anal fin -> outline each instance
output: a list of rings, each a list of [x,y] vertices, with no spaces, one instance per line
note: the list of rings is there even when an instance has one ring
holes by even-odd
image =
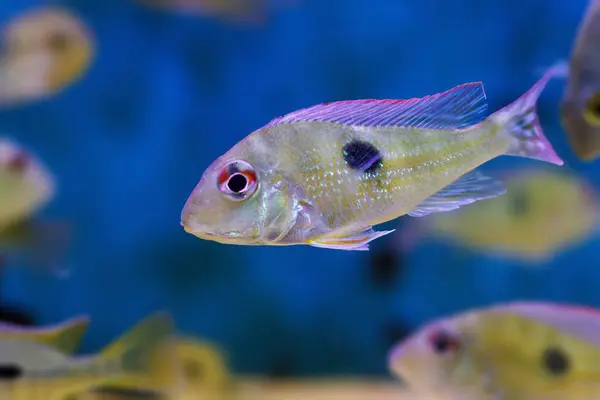
[[[326,248],[330,249],[347,250],[368,251],[369,247],[368,243],[378,238],[393,232],[395,230],[383,231],[374,231],[372,227],[369,227],[363,231],[340,237],[321,238],[310,242],[309,245],[316,247]]]
[[[487,199],[499,196],[506,192],[506,188],[502,182],[494,179],[476,170],[474,170],[464,175],[428,198],[407,214],[413,217],[422,217],[432,213],[451,211],[476,201]]]

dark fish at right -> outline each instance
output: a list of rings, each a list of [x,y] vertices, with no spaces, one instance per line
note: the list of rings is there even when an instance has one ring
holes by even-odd
[[[566,89],[561,102],[561,113],[563,125],[568,137],[571,146],[578,157],[585,161],[591,161],[600,157],[600,31],[600,0],[591,0],[584,18],[580,25],[578,34],[573,46],[569,66],[569,75]]]

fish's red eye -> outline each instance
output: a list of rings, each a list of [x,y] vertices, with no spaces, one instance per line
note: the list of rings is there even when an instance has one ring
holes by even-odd
[[[447,332],[443,331],[436,331],[431,333],[429,337],[428,336],[429,343],[434,352],[438,354],[445,354],[455,352],[460,346],[459,340]]]
[[[29,158],[27,154],[23,152],[19,152],[8,160],[6,166],[8,170],[14,173],[22,173],[26,168],[29,162]]]
[[[237,201],[243,200],[251,196],[256,191],[257,185],[257,175],[253,168],[247,163],[239,160],[230,162],[222,167],[217,177],[217,185],[220,191],[225,194],[231,199]]]

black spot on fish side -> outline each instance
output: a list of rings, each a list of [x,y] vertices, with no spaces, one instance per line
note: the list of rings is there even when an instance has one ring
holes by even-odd
[[[21,308],[14,306],[0,305],[0,321],[2,321],[17,325],[24,326],[33,326],[35,323],[35,319],[32,314]]]
[[[542,359],[542,365],[544,369],[552,375],[557,376],[561,376],[566,374],[570,368],[570,361],[568,355],[561,349],[557,347],[549,347],[543,352]]]
[[[522,190],[517,190],[511,193],[510,192],[509,204],[508,206],[510,215],[514,217],[520,217],[526,215],[530,208],[530,203],[529,198],[526,192]]]
[[[23,369],[19,365],[13,364],[0,364],[0,381],[9,381],[17,379],[23,375]]]
[[[383,165],[383,157],[377,148],[372,144],[364,141],[356,140],[352,140],[352,141],[344,145],[342,151],[344,159],[350,168],[356,170],[367,173],[376,173]]]

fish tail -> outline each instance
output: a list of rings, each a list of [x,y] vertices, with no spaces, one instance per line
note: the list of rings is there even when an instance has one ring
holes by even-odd
[[[564,161],[557,155],[552,145],[546,137],[539,122],[536,105],[539,97],[549,80],[557,76],[564,76],[566,67],[562,64],[557,64],[547,70],[543,77],[524,94],[512,103],[490,116],[489,120],[500,126],[501,133],[507,135],[509,139],[508,149],[505,155],[529,158],[543,161],[557,165],[563,165]]]
[[[164,350],[170,341],[173,330],[173,322],[166,312],[157,312],[139,323],[128,332],[104,349],[99,356],[100,365],[119,365],[118,378],[107,379],[102,386],[122,389],[168,391],[172,388],[175,382],[176,360],[172,359],[174,352]],[[157,360],[159,356],[163,357],[161,367],[157,368]],[[173,372],[170,374],[164,371]]]

